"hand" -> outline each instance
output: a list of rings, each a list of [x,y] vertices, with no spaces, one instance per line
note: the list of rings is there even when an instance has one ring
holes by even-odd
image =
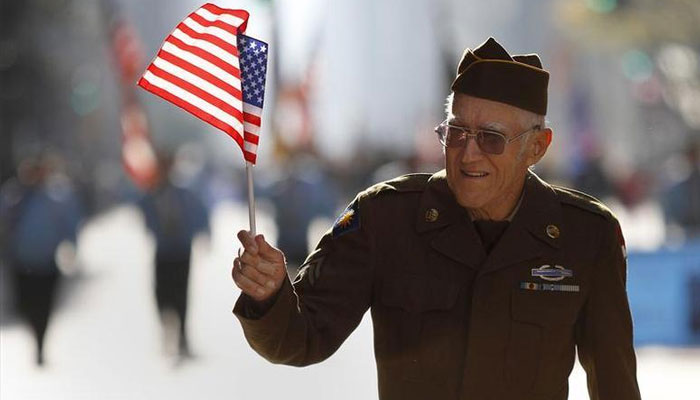
[[[242,230],[237,235],[244,249],[243,253],[234,259],[232,271],[232,276],[235,283],[242,291],[257,301],[261,302],[270,299],[280,288],[287,276],[286,271],[284,254],[265,241],[263,234],[252,237],[248,231]]]

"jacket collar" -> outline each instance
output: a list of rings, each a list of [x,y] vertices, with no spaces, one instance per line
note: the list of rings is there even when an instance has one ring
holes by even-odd
[[[509,227],[487,257],[483,249],[480,238],[466,210],[458,204],[447,184],[445,170],[441,170],[429,178],[426,188],[421,197],[416,216],[416,231],[420,233],[442,229],[431,241],[431,246],[437,251],[459,262],[486,272],[499,269],[517,262],[537,257],[546,252],[560,247],[562,231],[561,226],[561,206],[553,189],[533,173],[529,171],[525,182],[522,202]],[[559,230],[559,237],[552,231]]]

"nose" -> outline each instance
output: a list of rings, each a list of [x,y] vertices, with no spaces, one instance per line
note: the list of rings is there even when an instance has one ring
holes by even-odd
[[[466,143],[462,153],[461,161],[464,163],[467,163],[478,159],[483,156],[483,154],[476,141],[476,136],[468,135],[466,138]]]

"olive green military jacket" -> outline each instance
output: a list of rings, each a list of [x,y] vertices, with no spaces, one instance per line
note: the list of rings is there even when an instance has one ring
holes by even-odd
[[[249,297],[243,295],[233,308],[253,349],[273,363],[303,366],[319,362],[332,355],[360,322],[365,312],[371,308],[380,400],[434,399],[507,400],[566,400],[569,377],[578,348],[580,361],[587,373],[590,398],[604,400],[639,399],[631,319],[626,293],[626,265],[624,245],[617,221],[604,205],[581,193],[547,184],[531,173],[527,178],[520,208],[494,249],[487,256],[466,210],[458,205],[447,185],[444,172],[409,175],[373,186],[359,194],[307,259],[293,284],[286,280],[273,305],[261,316],[251,315]]]

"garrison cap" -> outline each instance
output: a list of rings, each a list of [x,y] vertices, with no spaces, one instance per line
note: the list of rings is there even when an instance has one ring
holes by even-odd
[[[549,73],[543,67],[538,54],[516,55],[512,56],[492,37],[473,50],[466,48],[458,67],[457,75],[450,89],[456,92],[508,104],[541,115],[546,115],[547,107],[547,89],[549,78]]]

